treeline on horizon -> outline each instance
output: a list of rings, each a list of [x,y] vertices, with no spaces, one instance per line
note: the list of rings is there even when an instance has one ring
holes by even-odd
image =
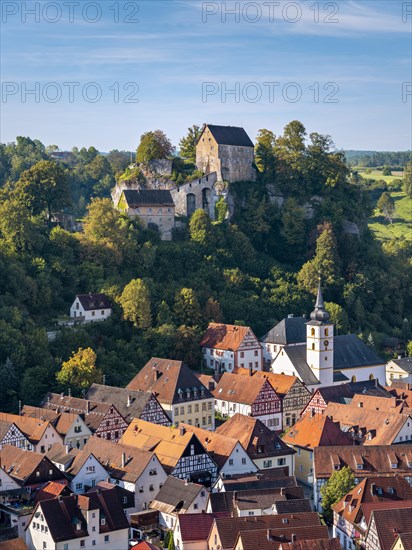
[[[259,337],[288,314],[301,315],[312,311],[319,272],[328,309],[339,333],[356,332],[380,353],[386,336],[396,336],[405,347],[410,338],[412,273],[410,244],[402,238],[383,244],[375,240],[366,223],[373,209],[369,193],[358,179],[353,179],[342,152],[336,150],[330,137],[313,132],[308,135],[300,121],[292,121],[278,137],[269,129],[259,131],[256,148],[257,182],[239,182],[228,187],[236,209],[232,220],[227,219],[228,205],[220,199],[213,223],[204,211],[198,209],[183,229],[176,230],[173,242],[161,242],[157,233],[146,229],[114,209],[109,192],[130,164],[130,153],[114,151],[102,156],[94,147],[74,149],[70,163],[52,161],[50,154],[57,148],[44,146],[40,141],[19,136],[14,144],[0,145],[1,188],[0,193],[0,345],[0,410],[18,410],[18,401],[36,406],[47,391],[68,391],[55,375],[78,348],[92,348],[96,354],[96,365],[108,384],[125,385],[152,355],[185,360],[192,368],[201,368],[200,337],[210,320],[250,325]],[[62,330],[55,341],[47,341],[46,330],[56,330],[56,318],[67,314],[76,293],[105,292],[114,302],[114,316],[102,324]],[[160,154],[171,155],[170,143],[161,131],[143,134],[135,157],[140,163]],[[178,144],[183,157],[175,165],[176,179],[193,169],[194,148],[199,127],[194,125]],[[62,213],[82,217],[82,231],[73,232],[63,229],[55,217]],[[270,199],[274,188],[286,198],[281,209]],[[359,228],[359,234],[347,230],[348,224]],[[73,395],[82,389],[71,387]],[[313,217],[306,216],[309,206]]]
[[[412,151],[368,151],[348,150],[344,150],[345,157],[349,165],[354,167],[377,168],[382,168],[387,166],[393,169],[403,170],[406,165],[412,161]]]

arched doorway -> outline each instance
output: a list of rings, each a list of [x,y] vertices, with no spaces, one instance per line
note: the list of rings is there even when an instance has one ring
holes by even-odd
[[[208,188],[204,188],[202,191],[202,208],[211,216],[210,208],[211,202],[211,190]]]
[[[195,212],[196,208],[196,198],[195,194],[191,193],[188,193],[186,197],[187,205],[186,207],[187,211],[187,216],[189,217]]]

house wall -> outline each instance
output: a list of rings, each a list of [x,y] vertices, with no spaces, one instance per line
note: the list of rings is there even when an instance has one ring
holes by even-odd
[[[356,536],[358,542],[364,539],[364,537],[362,533],[356,529],[354,525],[346,520],[340,515],[335,512],[333,514],[333,537],[338,537],[342,547],[351,550],[356,548],[353,540]]]
[[[106,319],[111,316],[112,312],[112,308],[105,308],[93,310],[84,310],[84,309],[78,298],[76,298],[73,303],[70,309],[70,317],[75,318],[81,317],[83,322],[93,322],[102,321]]]
[[[9,490],[16,489],[20,488],[20,485],[13,479],[0,467],[0,492],[3,491]]]
[[[158,228],[162,240],[172,240],[172,231],[175,225],[175,206],[161,206],[157,204],[140,206],[133,208],[126,204],[123,193],[118,204],[118,209],[130,217],[138,217],[144,227],[147,228],[151,224],[155,224]]]
[[[366,550],[380,550],[381,548],[374,518],[372,517],[368,531],[365,541],[365,546]]]
[[[386,384],[391,385],[392,380],[402,380],[402,382],[412,384],[412,373],[408,373],[408,372],[400,368],[397,364],[392,361],[389,361],[386,366]]]
[[[230,402],[230,401],[216,399],[215,404],[216,410],[225,416],[231,417],[238,413],[242,414],[246,416],[251,416],[251,405],[246,405],[246,404]]]
[[[18,448],[29,450],[33,450],[33,446],[30,442],[26,437],[15,424],[12,424],[0,442],[0,451],[4,445],[8,444],[13,445]]]
[[[182,422],[194,426],[214,431],[215,427],[214,406],[214,398],[210,399],[201,399],[189,401],[184,401],[183,398],[181,403],[175,403],[167,408],[166,404],[161,404],[167,414],[171,415],[172,423],[176,425]]]
[[[365,367],[359,367],[348,369],[342,369],[342,373],[350,380],[354,377],[356,378],[352,381],[363,381],[371,379],[377,379],[380,384],[384,386],[386,383],[386,375],[385,364],[376,365]]]
[[[67,433],[64,439],[64,443],[69,445],[74,448],[82,449],[86,443],[88,439],[92,434],[91,430],[88,427],[82,419],[78,415],[74,417],[74,420]]]
[[[105,481],[109,477],[108,473],[100,463],[93,455],[90,455],[79,471],[71,481],[70,484],[70,488],[77,493],[81,493],[85,491],[87,487],[93,487],[100,481]]]
[[[290,476],[294,470],[294,455],[290,454],[291,455],[276,456],[264,458],[254,458],[253,462],[255,463],[256,467],[260,470],[275,468],[283,468],[288,467]]]
[[[402,428],[397,435],[393,442],[394,444],[412,440],[412,419],[409,415],[409,417],[407,417],[404,424]]]
[[[101,438],[117,442],[120,440],[125,430],[127,429],[128,425],[124,418],[120,414],[114,406],[112,406],[103,418],[100,424],[97,428],[95,432],[96,436]],[[84,419],[87,421],[87,414]]]
[[[295,459],[295,465],[294,474],[298,481],[305,483],[307,485],[311,485],[312,481],[313,471],[313,451],[309,449],[304,449],[297,446],[291,446],[298,452],[294,455]]]
[[[48,424],[41,438],[38,443],[34,445],[34,451],[37,452],[44,453],[48,451],[54,443],[63,444],[63,439],[61,436],[51,424]]]
[[[154,455],[145,469],[136,481],[137,482],[125,481],[120,478],[115,478],[111,475],[111,481],[128,490],[135,493],[135,507],[133,510],[129,509],[129,513],[137,512],[148,509],[149,503],[154,498],[165,481],[167,476],[158,458]],[[157,472],[155,474],[151,473],[153,471]]]
[[[251,459],[250,459],[242,445],[238,442],[230,455],[222,468],[221,467],[220,474],[222,476],[227,476],[252,472],[257,472],[257,467]]]

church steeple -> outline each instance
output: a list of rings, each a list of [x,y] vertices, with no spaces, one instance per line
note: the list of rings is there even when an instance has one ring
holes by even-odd
[[[325,309],[322,291],[321,286],[321,281],[319,280],[318,290],[317,297],[314,310],[311,314],[310,317],[313,321],[326,322],[329,320],[330,316],[328,312]]]

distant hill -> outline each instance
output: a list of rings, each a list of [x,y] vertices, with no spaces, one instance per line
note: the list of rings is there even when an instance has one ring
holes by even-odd
[[[395,168],[399,168],[403,167],[412,160],[412,151],[386,151],[369,151],[345,150],[344,153],[347,161],[350,166],[367,167],[372,167],[370,168],[388,166]]]

